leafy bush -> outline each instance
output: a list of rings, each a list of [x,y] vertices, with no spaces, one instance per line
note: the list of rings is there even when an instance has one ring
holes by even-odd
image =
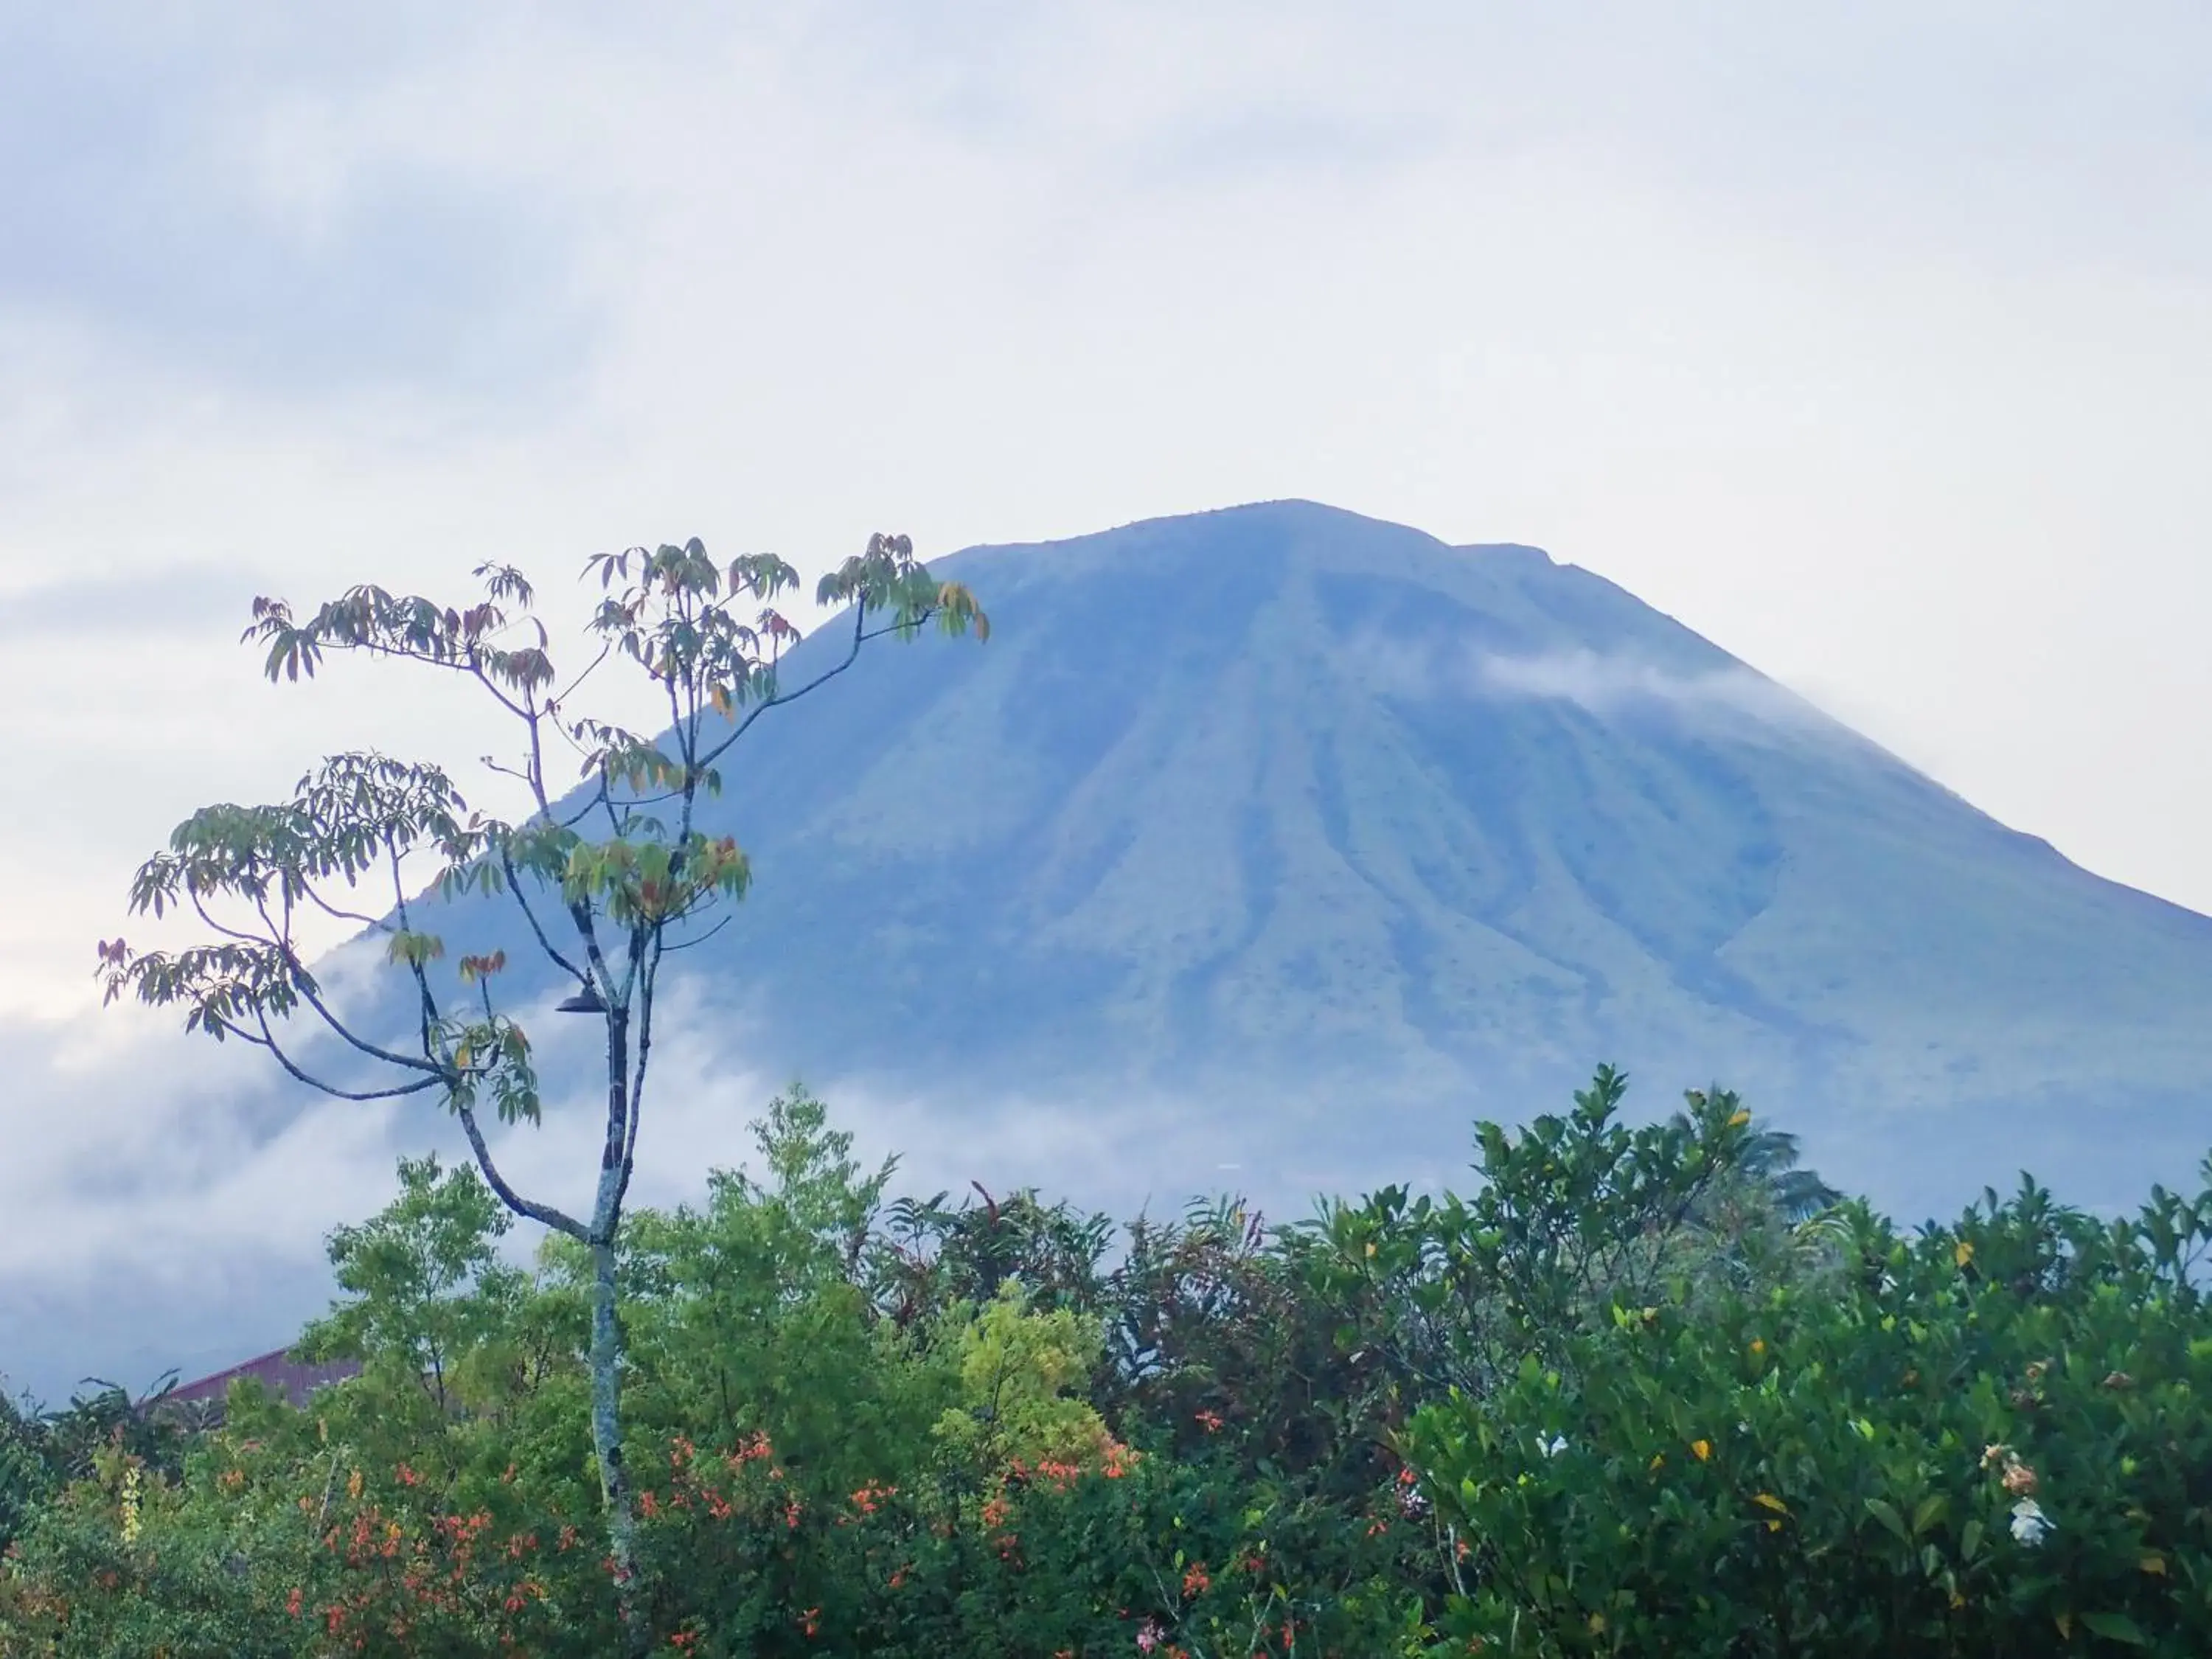
[[[302,1344],[365,1369],[295,1411],[241,1383],[214,1431],[116,1392],[0,1418],[0,1515],[15,1534],[0,1568],[0,1651],[64,1655],[604,1655],[641,1633],[658,1651],[697,1655],[1200,1656],[1937,1655],[2212,1651],[2212,1322],[2200,1285],[2212,1203],[2160,1192],[2127,1221],[2083,1217],[2033,1186],[1912,1234],[1831,1195],[1728,1093],[1696,1093],[1664,1123],[1623,1125],[1620,1076],[1603,1071],[1571,1110],[1515,1133],[1480,1124],[1473,1195],[1418,1200],[1396,1188],[1272,1230],[1232,1199],[1126,1229],[1030,1193],[884,1205],[891,1170],[862,1170],[811,1097],[777,1100],[761,1129],[763,1179],[717,1174],[701,1205],[637,1215],[618,1267],[629,1351],[625,1454],[639,1504],[637,1576],[617,1589],[587,1413],[590,1257],[556,1240],[525,1270],[499,1255],[503,1215],[471,1172],[410,1162],[393,1206],[331,1241],[342,1299]]]
[[[1908,1238],[1856,1206],[1826,1223],[1834,1271],[1698,1301],[1680,1278],[1642,1307],[1615,1301],[1607,1326],[1571,1340],[1556,1366],[1530,1356],[1488,1398],[1433,1400],[1415,1414],[1405,1442],[1425,1492],[1470,1548],[1444,1622],[1460,1638],[1503,1654],[1997,1655],[2138,1650],[2178,1656],[2212,1652],[2212,1322],[2189,1268],[2212,1223],[2212,1193],[2192,1206],[2160,1192],[2140,1219],[2107,1225],[2052,1206],[2046,1192],[2028,1184],[2009,1202],[1990,1197],[1955,1226]]]

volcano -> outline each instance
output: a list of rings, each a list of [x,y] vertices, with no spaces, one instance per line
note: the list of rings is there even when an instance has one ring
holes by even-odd
[[[1521,544],[1462,545],[1310,502],[1285,501],[1152,521],[1056,544],[975,547],[933,567],[971,586],[994,622],[989,643],[878,650],[826,694],[776,712],[733,750],[715,821],[751,854],[757,884],[733,927],[695,952],[689,975],[750,1066],[915,1103],[936,1134],[1019,1133],[1058,1112],[1090,1125],[1089,1150],[1163,1189],[1181,1172],[1227,1170],[1241,1183],[1336,1190],[1463,1163],[1468,1119],[1556,1109],[1601,1060],[1627,1069],[1645,1110],[1671,1109],[1680,1088],[1722,1083],[1801,1139],[1822,1173],[1895,1206],[1948,1205],[2026,1166],[2084,1202],[2127,1201],[2154,1179],[2186,1180],[2209,1138],[2201,1080],[2212,1068],[2212,921],[2086,872],[2034,836],[2014,831],[1607,580]]]
[[[2094,876],[1969,804],[1613,584],[1522,545],[1464,546],[1312,503],[1279,502],[1144,523],[1059,544],[972,548],[932,567],[970,585],[993,617],[989,641],[883,642],[823,692],[773,712],[731,750],[706,826],[747,848],[756,882],[728,926],[672,960],[641,1142],[641,1202],[695,1197],[704,1170],[750,1155],[746,1125],[779,1081],[801,1075],[871,1153],[902,1152],[905,1189],[1030,1184],[1124,1216],[1206,1193],[1241,1192],[1279,1217],[1382,1184],[1465,1185],[1471,1121],[1558,1110],[1600,1061],[1630,1073],[1632,1114],[1663,1115],[1686,1087],[1731,1086],[1830,1181],[1909,1222],[1942,1216],[2027,1168],[2077,1205],[2133,1207],[2152,1182],[2191,1183],[2212,1131],[2212,921]],[[56,1398],[79,1377],[209,1370],[286,1342],[329,1293],[313,1236],[380,1203],[394,1152],[461,1148],[451,1119],[424,1107],[375,1115],[311,1103],[253,1054],[177,1040],[157,1067],[121,1054],[107,1073],[30,1067],[60,1109],[104,1109],[106,1088],[167,1110],[189,1139],[131,1141],[98,1176],[52,1165],[53,1247],[19,1232],[17,1264],[0,1274],[0,1354],[15,1382]],[[565,993],[501,902],[432,923],[458,953],[507,947],[506,1005],[529,1023],[548,1088],[546,1122],[497,1135],[509,1174],[554,1201],[586,1202],[596,1158],[599,1024],[547,1012]],[[394,1035],[413,1018],[377,941],[360,941],[327,967],[349,993],[390,986]],[[793,684],[833,659],[835,625],[787,665]]]

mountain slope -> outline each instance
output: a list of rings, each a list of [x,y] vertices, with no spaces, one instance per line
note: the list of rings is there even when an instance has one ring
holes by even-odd
[[[1210,1152],[1241,1147],[1288,1179],[1392,1176],[1412,1157],[1455,1158],[1470,1112],[1515,1115],[1550,1104],[1601,1058],[1629,1066],[1657,1110],[1683,1085],[1720,1079],[1803,1133],[1822,1166],[1909,1202],[1930,1157],[2001,1182],[2021,1163],[2128,1189],[2185,1176],[2208,1135],[2196,1081],[2212,1060],[2212,921],[2098,878],[2007,829],[1604,580],[1520,546],[1450,548],[1416,532],[1307,503],[1282,502],[1146,523],[1054,545],[971,549],[936,567],[971,584],[994,618],[990,643],[881,650],[833,690],[763,721],[738,755],[716,819],[750,849],[758,881],[735,927],[699,951],[690,969],[760,1066],[883,1091],[1085,1106],[1152,1101]]]

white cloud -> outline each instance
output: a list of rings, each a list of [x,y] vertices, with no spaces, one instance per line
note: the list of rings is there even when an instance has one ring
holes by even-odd
[[[1844,730],[1805,699],[1740,663],[1692,668],[1661,663],[1648,657],[1576,647],[1519,652],[1491,650],[1441,636],[1410,640],[1364,629],[1347,639],[1341,649],[1342,669],[1373,690],[1403,699],[1524,699],[1565,702],[1604,720],[1662,712],[1755,739],[1817,736],[1842,740]]]
[[[147,1011],[127,1007],[36,1023],[0,1022],[0,1049],[11,1056],[10,1156],[0,1170],[0,1376],[52,1400],[89,1373],[143,1386],[167,1366],[215,1368],[288,1340],[331,1295],[321,1248],[331,1228],[366,1217],[391,1196],[396,1157],[436,1148],[450,1161],[467,1155],[453,1125],[419,1105],[332,1103],[290,1085],[257,1052],[182,1037]],[[842,1079],[810,1079],[868,1164],[899,1154],[898,1192],[965,1194],[972,1179],[999,1194],[1030,1183],[1130,1214],[1141,1206],[1178,1209],[1185,1193],[1152,1190],[1163,1170],[1212,1170],[1228,1146],[1182,1103],[1163,1099],[975,1098],[967,1091],[896,1089]],[[710,1169],[746,1167],[757,1160],[752,1126],[785,1079],[748,1063],[749,1030],[694,984],[677,980],[665,998],[643,1121],[632,1206],[696,1200]],[[592,1201],[603,1123],[595,1021],[563,1024],[542,1012],[531,1020],[549,1099],[541,1126],[487,1127],[501,1172],[525,1195],[584,1215]],[[535,1248],[539,1231],[526,1222],[512,1236],[518,1251]],[[1164,1155],[1138,1166],[1125,1160],[1135,1145]]]
[[[1804,730],[1820,729],[1830,724],[1816,709],[1781,686],[1743,666],[1685,672],[1643,660],[1576,650],[1523,656],[1479,653],[1471,658],[1472,676],[1482,690],[1498,695],[1565,701],[1601,716],[1655,706],[1692,714],[1715,714],[1746,716],[1757,722]]]
[[[1788,684],[1820,686],[1981,804],[2118,875],[2211,903],[2189,824],[2212,790],[2183,718],[2212,688],[2186,622],[2212,603],[2190,531],[2212,503],[2186,435],[2212,345],[2210,146],[2192,118],[2203,15],[2153,7],[2122,27],[1977,9],[1580,14],[1443,7],[1002,5],[781,13],[400,7],[371,29],[237,4],[179,19],[145,5],[81,7],[11,38],[0,146],[41,229],[0,285],[0,586],[193,567],[256,571],[295,594],[360,577],[446,585],[488,550],[558,576],[598,548],[694,532],[822,564],[880,526],[910,528],[927,549],[1084,531],[1163,512],[1285,495],[1330,499],[1464,539],[1519,535],[1607,572]],[[210,787],[243,796],[285,785],[336,726],[284,719],[216,622],[157,665],[51,690],[9,673],[6,694],[100,711],[118,733],[149,703],[146,681],[181,677],[222,760]],[[181,785],[118,803],[58,855],[79,865],[25,907],[78,914],[200,793]],[[62,925],[11,916],[0,998],[51,1009]],[[447,717],[430,697],[378,706],[386,743],[436,747]],[[81,753],[117,775],[140,763],[125,734]]]

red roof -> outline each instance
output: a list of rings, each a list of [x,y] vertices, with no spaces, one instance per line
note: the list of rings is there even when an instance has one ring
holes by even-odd
[[[168,1401],[184,1403],[204,1401],[219,1403],[225,1399],[231,1382],[248,1376],[259,1380],[271,1393],[295,1407],[301,1406],[313,1390],[359,1374],[361,1365],[349,1360],[316,1364],[291,1361],[286,1350],[280,1349],[172,1389],[166,1397]]]

